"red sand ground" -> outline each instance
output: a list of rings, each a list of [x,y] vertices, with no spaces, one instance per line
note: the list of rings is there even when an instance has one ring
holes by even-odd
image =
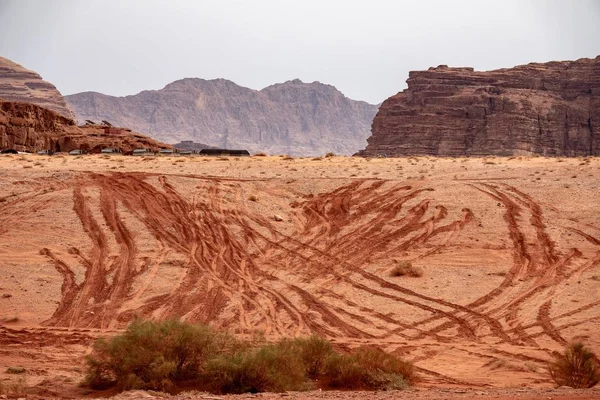
[[[4,156],[0,160],[0,381],[9,386],[17,378],[4,372],[10,366],[25,366],[28,392],[46,396],[83,396],[86,390],[76,387],[83,374],[83,358],[96,336],[118,333],[135,316],[204,322],[239,335],[261,331],[269,338],[319,333],[344,348],[373,344],[414,362],[421,378],[418,388],[440,387],[469,388],[479,391],[492,387],[541,388],[536,392],[515,392],[522,398],[547,398],[545,390],[553,385],[546,371],[547,362],[571,340],[580,339],[597,352],[600,348],[599,324],[600,264],[600,160],[527,158],[450,159],[418,158],[369,160],[337,157],[320,159],[252,158],[138,158],[115,156],[62,157]],[[391,277],[389,271],[403,259],[424,270],[423,278]],[[437,392],[437,388],[424,394],[476,399],[478,393]],[[418,393],[401,393],[402,398],[440,398]],[[514,394],[494,391],[485,394],[507,399]],[[562,398],[579,398],[574,391]]]

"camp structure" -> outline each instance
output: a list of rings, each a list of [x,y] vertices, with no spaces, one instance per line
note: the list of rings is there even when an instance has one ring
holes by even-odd
[[[242,150],[220,149],[202,149],[199,154],[205,156],[250,156],[249,152],[246,150]]]

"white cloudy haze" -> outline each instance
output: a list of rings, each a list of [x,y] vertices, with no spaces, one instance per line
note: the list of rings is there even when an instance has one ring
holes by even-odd
[[[479,70],[508,67],[533,61],[566,60],[600,55],[600,0],[563,1],[549,0],[474,1],[314,0],[164,0],[0,0],[0,55],[38,72],[65,94],[87,91],[95,91],[118,96],[133,94],[146,89],[159,89],[169,82],[186,77],[225,78],[254,89],[296,78],[311,82],[316,80],[334,85],[350,98],[377,103],[405,88],[408,71],[444,64],[455,66],[472,66]]]

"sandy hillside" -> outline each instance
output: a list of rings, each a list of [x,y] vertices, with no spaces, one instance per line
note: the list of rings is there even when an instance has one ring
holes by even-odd
[[[118,156],[49,157],[0,155],[0,383],[17,379],[4,371],[12,365],[27,368],[26,384],[47,395],[79,396],[83,357],[96,336],[120,331],[134,316],[200,321],[240,335],[262,330],[268,338],[319,333],[345,348],[373,344],[413,361],[421,378],[420,387],[552,387],[544,366],[572,339],[579,339],[600,353],[600,159],[495,158],[479,159],[426,158],[380,159],[345,158],[289,159],[282,157],[225,158],[138,158]],[[390,277],[391,268],[404,260],[423,270],[423,277]]]

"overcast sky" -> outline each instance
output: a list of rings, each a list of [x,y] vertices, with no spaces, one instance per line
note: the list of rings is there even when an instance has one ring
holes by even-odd
[[[334,85],[350,98],[377,103],[405,88],[409,70],[423,69],[441,64],[456,66],[472,66],[479,70],[508,67],[533,61],[566,60],[600,55],[600,0],[559,1],[551,0],[456,1],[344,0],[69,0],[0,0],[0,55],[38,72],[47,80],[55,84],[63,94],[92,91],[121,96],[164,87],[168,83],[185,77],[224,78],[254,89],[260,89],[273,83],[299,78],[306,82],[319,81]]]

